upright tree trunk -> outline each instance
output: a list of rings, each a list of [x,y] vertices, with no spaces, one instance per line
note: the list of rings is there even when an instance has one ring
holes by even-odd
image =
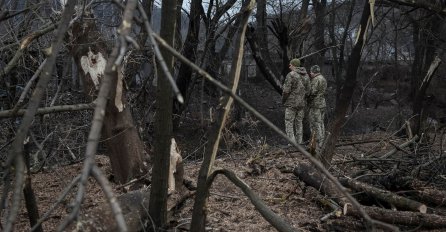
[[[314,55],[316,56],[310,57],[310,65],[316,64],[320,66],[321,68],[324,63],[325,59],[325,39],[324,41],[325,33],[325,29],[326,25],[325,22],[326,10],[327,0],[313,0],[314,10],[316,15],[315,22],[315,51],[321,51],[318,53]]]
[[[353,0],[349,3],[350,7],[348,12],[347,21],[344,26],[344,30],[340,41],[336,41],[335,29],[336,25],[336,1],[332,1],[331,15],[330,20],[330,24],[329,30],[332,46],[338,44],[341,46],[332,48],[332,58],[333,60],[332,71],[334,78],[336,81],[336,101],[338,101],[339,94],[340,94],[343,82],[343,76],[342,76],[344,68],[344,59],[345,45],[349,34],[349,30],[353,15],[353,12],[356,4],[356,0]],[[337,50],[339,50],[339,54],[338,56]]]
[[[170,156],[170,151],[172,132],[172,109],[173,99],[172,88],[164,72],[158,68],[157,103],[156,126],[155,133],[156,137],[151,186],[149,209],[149,213],[156,228],[161,228],[165,226],[167,221],[167,205],[168,183]],[[162,4],[161,21],[162,28],[159,35],[172,47],[174,43],[176,27],[176,18],[171,16],[176,14],[177,4],[176,0],[163,0]],[[161,51],[163,57],[172,74],[173,69],[173,57],[164,47]]]
[[[354,46],[351,53],[349,60],[347,72],[344,84],[339,95],[339,99],[336,103],[334,118],[330,124],[329,129],[331,135],[327,137],[326,144],[322,153],[321,160],[326,166],[331,163],[333,156],[335,148],[336,143],[339,137],[344,123],[346,119],[345,116],[348,110],[352,97],[354,91],[356,86],[357,77],[357,73],[361,58],[362,50],[364,45],[366,41],[366,34],[367,24],[370,14],[370,6],[368,1],[365,1],[363,10],[360,22],[360,30],[358,40]]]
[[[118,183],[124,183],[142,174],[146,168],[144,165],[144,148],[131,114],[130,108],[126,106],[125,88],[123,88],[122,77],[121,71],[117,70],[114,75],[118,75],[117,82],[113,84],[112,92],[110,94],[111,101],[108,101],[105,114],[103,133],[104,139],[107,146],[113,172],[115,178]],[[97,28],[94,20],[84,20],[81,22],[77,22],[73,25],[72,34],[70,41],[71,46],[67,46],[77,65],[79,76],[83,79],[85,93],[93,101],[96,97],[97,91],[100,82],[103,77],[107,58],[107,45]],[[94,15],[90,13],[90,18]]]
[[[226,96],[222,101],[221,107],[218,110],[217,115],[217,119],[211,126],[209,130],[209,139],[206,148],[207,153],[200,168],[197,186],[197,191],[194,204],[191,226],[191,232],[200,232],[205,231],[206,209],[205,205],[206,205],[208,194],[208,188],[207,184],[219,146],[221,134],[224,127],[232,105],[233,100],[230,96]],[[235,92],[237,88],[240,77],[241,67],[244,50],[243,46],[244,42],[246,29],[249,16],[254,6],[255,0],[246,1],[246,2],[242,9],[243,18],[239,28],[235,46],[235,51],[233,57],[230,75],[229,76],[232,87],[232,91]]]
[[[428,71],[434,58],[436,47],[431,45],[435,44],[435,40],[440,30],[441,24],[441,20],[435,15],[430,17],[425,25],[415,19],[413,21],[413,41],[415,48],[415,57],[412,65],[411,94],[413,97],[413,102],[412,106],[413,114],[412,132],[415,134],[420,134],[421,125],[426,115],[423,114],[424,102],[425,94],[429,83],[423,83],[423,79]]]
[[[187,33],[183,48],[183,55],[193,62],[196,62],[197,56],[198,39],[199,35],[200,27],[200,13],[202,6],[202,0],[192,0],[190,7],[190,13],[188,33]],[[183,97],[185,97],[184,101],[188,102],[187,96],[190,96],[187,94],[192,78],[192,69],[185,64],[181,64],[179,70],[177,78],[176,83]],[[180,103],[175,100],[174,110],[174,114],[179,114],[185,109],[185,105],[181,105]]]
[[[269,69],[275,77],[280,77],[280,73],[270,56],[269,45],[268,40],[267,13],[266,8],[267,4],[267,0],[257,0],[257,9],[255,17],[257,22],[253,37],[256,38],[256,42],[258,43],[258,51],[263,60]],[[265,72],[262,71],[262,74],[265,75]]]

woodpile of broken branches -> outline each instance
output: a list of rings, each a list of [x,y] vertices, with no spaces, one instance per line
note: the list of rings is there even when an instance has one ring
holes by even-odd
[[[442,154],[444,150],[442,142],[444,135],[438,136],[431,135],[413,136],[405,139],[397,138],[395,134],[382,139],[372,139],[365,141],[340,142],[337,146],[337,153],[342,152],[342,146],[352,146],[356,148],[355,154],[342,154],[342,159],[335,159],[330,168],[332,173],[338,173],[337,177],[340,182],[361,204],[361,208],[373,219],[407,229],[421,228],[432,229],[446,229],[446,192],[442,185],[444,181],[443,172],[446,163]],[[299,162],[292,171],[307,187],[314,188],[320,193],[313,199],[332,211],[320,219],[327,222],[327,225],[332,228],[340,228],[339,219],[335,224],[331,218],[350,216],[361,218],[359,209],[352,205],[335,187],[332,183],[309,162]],[[347,224],[345,228],[353,226]]]

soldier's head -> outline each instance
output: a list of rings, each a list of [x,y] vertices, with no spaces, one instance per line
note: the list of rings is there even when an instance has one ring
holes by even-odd
[[[300,61],[299,59],[295,58],[291,60],[289,64],[289,68],[292,70],[293,70],[298,67],[299,67],[301,62]]]
[[[319,74],[320,72],[320,67],[318,65],[314,65],[310,68],[310,72],[314,74]]]

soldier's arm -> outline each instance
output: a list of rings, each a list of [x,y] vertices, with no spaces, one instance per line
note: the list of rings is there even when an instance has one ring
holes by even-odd
[[[291,91],[291,76],[289,73],[286,77],[285,82],[283,86],[282,95],[282,103],[284,103],[287,99]]]
[[[325,91],[326,87],[326,84],[324,84],[324,80],[322,79],[318,79],[316,83],[317,85],[318,86],[314,89],[316,89],[316,93],[314,94],[319,95],[323,95]]]

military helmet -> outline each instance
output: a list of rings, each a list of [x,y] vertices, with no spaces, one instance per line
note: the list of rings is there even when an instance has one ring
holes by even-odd
[[[317,65],[315,65],[310,68],[310,72],[315,73],[320,73],[320,67]]]
[[[299,59],[295,58],[291,60],[290,63],[292,65],[295,67],[299,67],[301,62],[300,61]]]

